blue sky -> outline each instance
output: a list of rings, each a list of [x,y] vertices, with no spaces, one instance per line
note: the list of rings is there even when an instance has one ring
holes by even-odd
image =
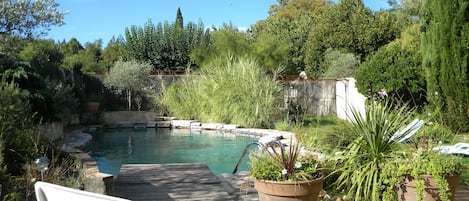
[[[67,41],[74,37],[78,39],[83,46],[86,42],[92,42],[98,39],[102,39],[105,45],[114,36],[124,35],[125,28],[132,25],[143,26],[150,18],[154,24],[166,21],[173,23],[175,19],[177,8],[180,7],[182,12],[185,24],[190,21],[198,23],[200,19],[206,27],[215,26],[220,26],[224,23],[231,23],[238,28],[248,27],[260,20],[267,18],[270,5],[278,3],[276,0],[56,0],[60,5],[59,9],[70,13],[64,19],[66,24],[60,27],[53,27],[45,38],[51,38],[57,41],[65,39]],[[375,10],[387,7],[386,0],[364,0],[366,6]]]

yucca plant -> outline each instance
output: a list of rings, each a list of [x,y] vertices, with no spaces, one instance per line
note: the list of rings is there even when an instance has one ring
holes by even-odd
[[[387,160],[392,157],[394,151],[399,149],[399,143],[400,137],[396,139],[392,136],[399,131],[413,118],[413,110],[404,105],[400,107],[392,107],[389,102],[380,103],[376,102],[368,103],[363,114],[355,110],[352,113],[352,119],[353,123],[351,126],[350,131],[355,139],[346,149],[343,154],[336,157],[338,168],[334,173],[340,173],[336,184],[341,188],[348,189],[349,193],[353,194],[356,200],[381,200],[381,194],[383,179],[381,173],[383,167]],[[400,136],[405,136],[406,133]]]

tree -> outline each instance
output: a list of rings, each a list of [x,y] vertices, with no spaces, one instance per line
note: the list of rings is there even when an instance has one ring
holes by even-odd
[[[126,41],[125,45],[129,58],[144,62],[148,62],[153,65],[155,70],[179,70],[186,69],[188,66],[195,67],[189,60],[189,53],[198,45],[200,40],[204,37],[204,29],[202,23],[197,24],[190,22],[186,26],[181,28],[177,24],[161,23],[161,22],[155,25],[150,20],[142,27],[132,26],[125,29],[125,37]]]
[[[61,66],[66,69],[73,70],[79,70],[85,74],[103,74],[107,69],[103,60],[102,51],[102,40],[100,39],[93,42],[87,42],[84,48],[75,38],[71,38],[69,42],[61,44],[62,51],[64,54],[63,64]]]
[[[45,78],[51,78],[55,79],[62,75],[58,70],[58,66],[59,67],[64,57],[60,50],[59,46],[55,44],[53,40],[34,40],[27,44],[24,48],[19,54],[20,58],[24,61],[28,62],[35,71]]]
[[[29,36],[34,35],[36,30],[40,34],[44,33],[44,30],[37,30],[38,28],[48,30],[50,26],[57,25],[59,26],[64,24],[63,19],[66,13],[58,10],[59,4],[54,2],[54,0],[4,0],[0,2],[0,37],[6,34],[16,34]]]
[[[465,0],[426,0],[423,3],[423,10],[421,14],[422,29],[422,47],[423,65],[426,74],[427,90],[427,96],[432,114],[440,118],[455,131],[469,131],[469,54],[468,50],[469,44],[469,25],[468,21],[469,7],[469,2]]]
[[[272,71],[287,64],[288,56],[288,45],[286,41],[282,38],[276,35],[272,35],[271,33],[265,32],[260,34],[252,45],[252,54],[259,62],[259,63],[264,69]]]
[[[286,0],[284,1],[278,1],[279,5],[273,5],[269,11],[269,16],[266,20],[262,20],[256,23],[253,27],[253,37],[256,39],[263,36],[265,34],[273,36],[276,38],[282,38],[282,41],[285,41],[288,46],[288,59],[281,63],[286,65],[285,73],[290,74],[296,74],[303,70],[305,66],[305,60],[306,54],[304,50],[305,45],[312,27],[317,26],[317,23],[327,9],[332,5],[332,1],[326,0]]]
[[[373,13],[370,9],[366,8],[362,0],[340,0],[337,4],[331,7],[321,17],[316,26],[312,27],[308,39],[304,45],[306,70],[312,75],[317,77],[328,70],[328,66],[324,65],[324,54],[327,49],[331,48],[343,52],[351,53],[357,56],[360,62],[364,61],[368,55],[397,37],[401,31],[401,27],[397,22],[396,16],[390,13],[384,12]]]
[[[183,28],[183,26],[184,26],[182,13],[180,7],[178,7],[176,18],[176,22],[175,20],[177,26],[180,26],[178,27]]]
[[[111,68],[109,72],[104,79],[103,83],[105,87],[110,89],[116,94],[122,94],[124,91],[128,102],[128,110],[130,111],[132,107],[132,96],[138,92],[144,91],[145,88],[149,88],[151,85],[150,73],[152,69],[151,64],[147,63],[140,62],[133,60],[128,61],[119,61],[115,63],[114,67]]]
[[[79,52],[80,57],[81,56],[83,64],[81,71],[85,74],[103,74],[107,69],[103,66],[102,57],[102,40],[100,39],[93,42],[94,43],[89,42],[85,44],[85,47],[84,51]]]
[[[65,69],[74,70],[81,70],[81,69],[83,65],[82,60],[79,56],[79,53],[84,50],[84,48],[79,41],[75,38],[72,38],[67,42],[64,41],[59,44],[61,49],[61,51],[64,55],[64,58],[61,67]]]
[[[68,42],[65,42],[65,40],[59,44],[64,55],[71,55],[76,54],[80,51],[84,49],[84,48],[79,41],[75,38],[71,38]]]
[[[125,48],[125,42],[124,37],[120,36],[116,38],[113,36],[106,46],[102,52],[102,54],[103,64],[106,69],[110,69],[114,64],[117,61],[125,59],[127,55]]]
[[[343,53],[337,50],[327,49],[324,56],[324,64],[329,67],[327,69],[322,76],[328,78],[344,77],[348,77],[353,76],[354,72],[358,65],[358,60],[354,54],[350,53]]]
[[[401,37],[386,45],[381,48],[373,54],[364,62],[360,66],[355,75],[359,92],[371,96],[376,94],[384,89],[393,100],[397,102],[408,102],[413,106],[421,106],[426,102],[425,93],[425,87],[426,87],[424,71],[422,67],[422,56],[420,50],[420,39],[419,26],[418,24],[408,28],[403,32]]]
[[[210,39],[205,41],[209,44],[201,44],[194,49],[194,52],[191,52],[191,57],[198,65],[203,67],[206,64],[211,62],[215,59],[224,59],[227,57],[241,57],[247,55],[250,51],[250,42],[248,37],[249,33],[240,31],[235,27],[231,24],[224,24],[220,29],[210,32]]]
[[[26,76],[16,79],[15,81],[21,89],[28,91],[29,95],[28,97],[33,110],[36,112],[38,117],[44,120],[64,120],[68,118],[75,112],[78,105],[78,99],[73,87],[76,86],[74,82],[73,75],[68,71],[59,67],[63,59],[63,55],[58,45],[51,40],[37,39],[29,42],[19,54],[21,62],[11,66],[10,70],[24,70]]]

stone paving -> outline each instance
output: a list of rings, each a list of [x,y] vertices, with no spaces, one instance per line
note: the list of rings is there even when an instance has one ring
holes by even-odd
[[[217,177],[220,181],[220,182],[223,187],[230,195],[234,195],[235,199],[239,200],[248,201],[255,201],[259,200],[257,192],[254,188],[253,179],[249,177],[249,172],[245,171],[243,171],[238,173],[234,174],[225,173],[217,175]]]

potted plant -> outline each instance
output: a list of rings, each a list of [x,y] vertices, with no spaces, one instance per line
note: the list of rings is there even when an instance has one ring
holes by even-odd
[[[390,160],[387,166],[384,170],[389,177],[386,200],[395,200],[396,190],[397,190],[398,201],[452,201],[457,187],[460,182],[460,175],[465,168],[461,157],[451,155],[443,154],[426,146],[421,147],[415,147],[409,152],[404,152]]]
[[[90,95],[85,95],[84,100],[85,98],[85,102],[83,104],[83,108],[85,112],[95,113],[99,111],[100,104],[102,100],[103,99],[101,95],[97,94],[88,94]]]
[[[370,201],[374,201],[383,200],[383,189],[387,185],[383,183],[389,180],[389,176],[384,174],[383,170],[390,159],[392,159],[396,151],[400,149],[401,145],[400,141],[413,132],[409,129],[405,129],[414,118],[414,109],[410,108],[406,105],[401,105],[398,107],[393,106],[387,101],[382,102],[369,101],[363,113],[353,108],[351,115],[352,122],[349,128],[350,135],[353,140],[344,150],[331,158],[331,162],[334,162],[333,174],[338,176],[335,182],[336,189],[344,193],[353,200]]]
[[[310,154],[300,154],[300,147],[298,144],[292,145],[285,149],[281,143],[275,143],[282,146],[273,146],[274,142],[266,146],[259,145],[263,148],[261,151],[250,154],[251,162],[251,175],[254,179],[254,184],[255,188],[258,192],[260,200],[317,200],[320,192],[323,186],[323,177],[318,168],[319,162]]]

